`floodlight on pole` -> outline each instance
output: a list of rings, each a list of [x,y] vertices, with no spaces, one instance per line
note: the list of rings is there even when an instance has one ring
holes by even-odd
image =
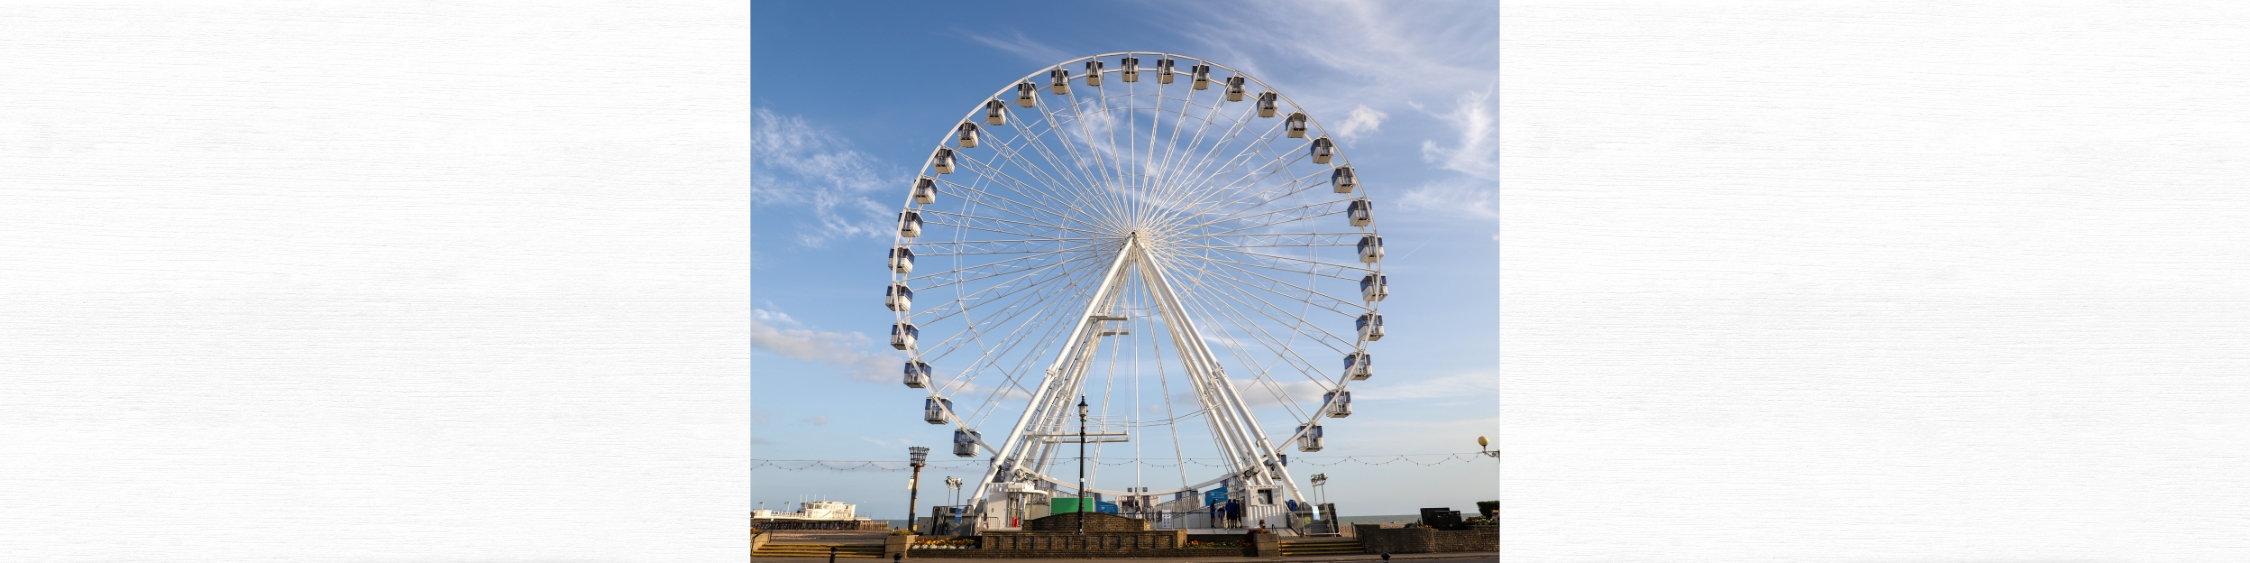
[[[913,469],[912,476],[909,483],[910,495],[909,511],[907,517],[908,530],[910,534],[914,533],[916,520],[915,511],[918,498],[918,481],[919,471],[924,467],[929,448],[920,446],[909,447],[910,453],[910,463]]]

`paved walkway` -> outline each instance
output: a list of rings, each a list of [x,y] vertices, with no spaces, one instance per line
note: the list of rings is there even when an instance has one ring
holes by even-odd
[[[1085,563],[1089,561],[1114,561],[1128,563],[1182,562],[1187,563],[1267,562],[1306,563],[1383,561],[1379,554],[1354,554],[1350,555],[1321,555],[1272,558],[1232,557],[1199,557],[1191,558],[1169,557],[1145,558],[1019,558],[925,558],[919,560],[934,563],[960,562],[965,563],[990,562],[1021,563]],[[1416,563],[1484,563],[1498,560],[1497,553],[1426,553],[1422,554],[1393,554],[1391,560],[1396,561],[1410,561]],[[756,561],[774,563],[825,563],[827,558],[753,557]],[[855,563],[867,560],[838,558],[839,563]]]

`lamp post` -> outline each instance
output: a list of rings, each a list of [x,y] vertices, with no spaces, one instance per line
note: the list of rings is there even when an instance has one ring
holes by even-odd
[[[950,503],[948,511],[952,514],[952,526],[948,528],[950,534],[955,535],[960,534],[957,530],[960,523],[961,515],[958,500],[958,491],[963,481],[955,477],[948,476],[944,482],[951,491],[949,495]]]
[[[964,482],[956,477],[948,476],[944,482],[952,492],[948,494],[952,504],[958,504],[958,490]]]
[[[1086,510],[1085,501],[1086,497],[1085,464],[1086,425],[1088,414],[1088,406],[1084,395],[1077,407],[1080,420],[1079,444],[1080,448],[1079,463],[1079,477],[1077,491],[1078,500],[1077,505],[1078,514],[1077,519],[1079,536],[1084,534],[1084,514]]]
[[[1487,437],[1479,436],[1477,440],[1480,446],[1480,453],[1498,460],[1500,454],[1499,450],[1487,450],[1486,448],[1489,444]]]
[[[909,447],[911,463],[913,470],[909,485],[910,491],[910,500],[908,517],[906,521],[908,525],[909,534],[915,533],[916,523],[915,511],[918,498],[918,480],[919,472],[925,464],[926,456],[929,448],[918,446]]]

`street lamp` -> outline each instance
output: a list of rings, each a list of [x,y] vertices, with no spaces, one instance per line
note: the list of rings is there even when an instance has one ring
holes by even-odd
[[[1078,531],[1079,535],[1084,535],[1084,516],[1086,509],[1085,457],[1086,425],[1088,414],[1088,407],[1084,394],[1077,406],[1080,420],[1079,445],[1079,478],[1077,490]]]
[[[1485,449],[1489,444],[1487,437],[1479,436],[1477,440],[1480,446],[1480,453],[1498,460],[1500,453],[1498,450],[1489,450]]]
[[[910,500],[908,517],[906,521],[908,525],[908,530],[911,535],[915,532],[916,524],[915,510],[918,497],[918,481],[919,471],[924,467],[927,453],[930,448],[918,446],[909,447],[913,473],[909,483],[910,491]]]
[[[952,492],[948,495],[951,499],[951,506],[947,511],[951,513],[953,517],[951,527],[946,529],[953,530],[957,529],[960,523],[962,509],[960,507],[958,501],[958,490],[964,482],[956,477],[948,476],[944,482]],[[950,533],[958,535],[958,531]]]

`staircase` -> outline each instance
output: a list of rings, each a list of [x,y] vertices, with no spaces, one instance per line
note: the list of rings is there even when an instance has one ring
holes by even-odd
[[[1280,539],[1279,550],[1282,556],[1358,554],[1365,553],[1361,541],[1356,538],[1319,537],[1313,538]]]
[[[824,558],[828,556],[830,547],[836,547],[836,558],[882,558],[884,553],[884,544],[796,543],[770,542],[756,549],[753,553],[753,557],[811,557]]]

